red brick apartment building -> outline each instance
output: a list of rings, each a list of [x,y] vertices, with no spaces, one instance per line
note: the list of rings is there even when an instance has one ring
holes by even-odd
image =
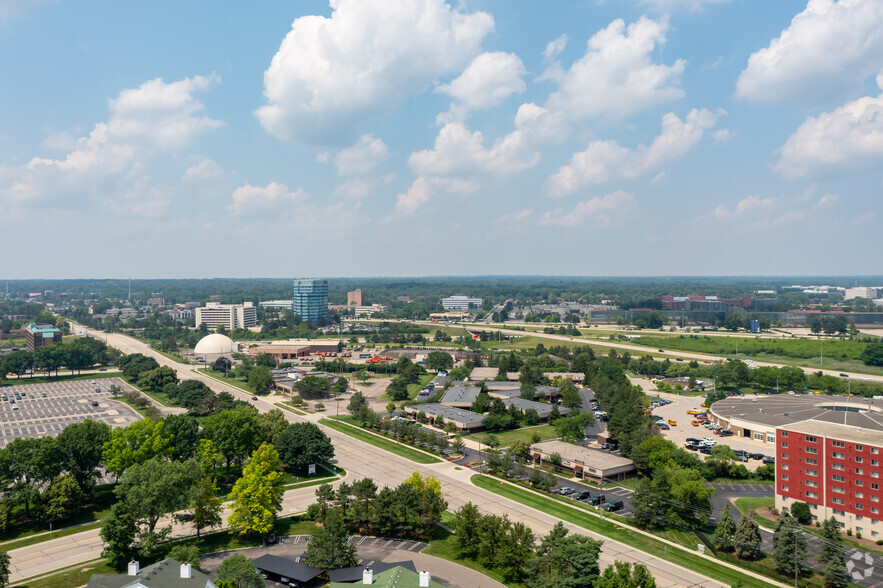
[[[844,530],[861,533],[865,538],[874,539],[883,538],[883,493],[881,476],[883,455],[883,414],[874,411],[838,410],[834,409],[816,418],[778,427],[776,437],[776,507],[780,509],[799,501],[808,503],[814,520],[823,520],[833,516]]]

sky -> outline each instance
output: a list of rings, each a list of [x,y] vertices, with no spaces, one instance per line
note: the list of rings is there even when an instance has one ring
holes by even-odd
[[[514,275],[864,275],[881,273],[880,242],[883,207],[883,0],[594,0],[547,2],[529,0],[354,0],[131,2],[54,0],[0,0],[0,278]]]

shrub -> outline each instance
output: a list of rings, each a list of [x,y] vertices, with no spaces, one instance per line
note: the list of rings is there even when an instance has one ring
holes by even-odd
[[[883,545],[883,539],[878,539],[876,542],[877,545]]]
[[[806,524],[810,522],[812,517],[809,505],[804,502],[795,502],[790,509],[792,515],[802,524]]]
[[[862,533],[860,532],[856,532],[856,537],[857,539],[861,539],[862,537]]]
[[[848,536],[852,536],[852,530],[850,529],[848,529],[847,532],[846,532]]]
[[[315,409],[318,410],[324,410],[325,407],[323,403],[319,402],[317,402],[314,406]]]
[[[294,405],[301,405],[305,402],[304,401],[302,397],[298,395],[295,395],[291,400],[291,404]]]

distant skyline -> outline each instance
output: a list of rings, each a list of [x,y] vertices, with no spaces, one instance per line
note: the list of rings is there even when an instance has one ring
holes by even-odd
[[[883,187],[883,4],[878,0],[636,0],[539,3],[526,0],[347,0],[249,3],[157,2],[130,5],[106,2],[0,0],[0,215],[3,238],[0,279],[113,277],[466,276],[864,276],[883,271],[879,253]]]

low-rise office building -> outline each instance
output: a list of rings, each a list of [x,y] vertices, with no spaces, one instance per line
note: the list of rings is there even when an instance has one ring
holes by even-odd
[[[296,359],[316,353],[338,353],[342,351],[344,346],[339,340],[331,339],[317,339],[318,340],[282,341],[266,342],[251,346],[248,350],[248,356],[253,357],[259,354],[268,354],[274,356],[278,362],[292,359]]]
[[[561,466],[573,472],[576,477],[615,481],[622,480],[634,474],[637,470],[632,460],[606,452],[556,440],[551,440],[531,445],[530,450],[533,461],[541,465],[547,462],[554,453],[561,457]]]
[[[441,404],[457,408],[470,408],[477,398],[480,392],[480,388],[473,386],[450,386],[445,392],[440,401]]]
[[[485,415],[466,410],[455,408],[437,403],[427,403],[410,405],[405,407],[405,412],[412,417],[416,418],[417,412],[425,412],[429,421],[434,423],[439,417],[443,418],[445,423],[453,422],[460,430],[473,430],[481,428],[483,419]]]
[[[466,312],[472,310],[480,310],[482,306],[483,300],[480,298],[476,298],[463,295],[456,295],[442,299],[441,301],[443,308],[447,311],[459,311]]]
[[[538,414],[541,420],[547,420],[552,413],[554,405],[527,400],[519,397],[501,397],[502,402],[508,407],[512,405],[523,411],[531,409],[535,410]],[[565,416],[570,412],[567,408],[562,406],[558,406],[558,411],[561,416]]]
[[[26,342],[26,347],[28,351],[35,351],[36,348],[50,345],[62,341],[62,332],[52,325],[46,324],[37,324],[32,322],[24,327]]]
[[[252,302],[246,302],[242,304],[221,304],[217,302],[208,302],[205,307],[196,308],[195,325],[205,324],[209,329],[214,329],[222,325],[228,330],[256,327],[257,321],[256,308]]]

